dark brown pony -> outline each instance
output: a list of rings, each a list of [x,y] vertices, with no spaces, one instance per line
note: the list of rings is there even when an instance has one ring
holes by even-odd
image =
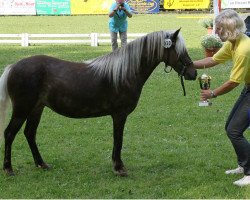
[[[0,98],[1,126],[4,126],[4,117],[6,113],[7,104],[11,99],[12,107],[12,115],[9,123],[4,132],[5,146],[5,150],[3,168],[8,175],[14,174],[11,162],[11,147],[14,139],[17,133],[26,121],[24,133],[32,153],[36,166],[47,169],[48,165],[45,163],[40,154],[36,142],[36,133],[44,107],[46,106],[58,113],[67,117],[76,118],[85,118],[111,115],[113,122],[113,145],[112,160],[114,173],[121,176],[126,176],[127,172],[121,159],[121,151],[122,147],[124,126],[128,115],[134,110],[137,104],[144,84],[155,68],[162,62],[174,68],[177,73],[188,80],[195,80],[197,74],[192,62],[187,52],[183,39],[178,30],[174,32],[159,31],[151,33],[143,37],[137,39],[125,46],[109,54],[84,63],[75,63],[47,56],[41,55],[25,58],[6,68],[0,80]]]

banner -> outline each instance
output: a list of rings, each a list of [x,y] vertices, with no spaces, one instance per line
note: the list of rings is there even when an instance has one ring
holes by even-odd
[[[37,15],[70,15],[70,0],[36,0],[36,7]]]
[[[223,9],[228,8],[250,8],[250,0],[221,0],[221,6]]]
[[[116,1],[112,0],[71,0],[71,13],[72,15],[83,14],[107,14],[109,13],[109,9],[112,3]]]
[[[210,0],[164,0],[164,9],[205,9],[209,8],[210,2]],[[237,1],[239,0],[235,0]]]
[[[0,15],[36,15],[35,2],[35,0],[0,0]]]
[[[159,0],[127,0],[126,2],[128,3],[131,8],[133,13],[159,13],[159,9],[160,5]]]
[[[108,14],[109,12],[110,7],[113,2],[116,2],[113,0],[71,0],[71,13],[72,15],[83,14]],[[159,13],[159,0],[126,0],[126,1],[129,5],[130,6],[133,13]]]

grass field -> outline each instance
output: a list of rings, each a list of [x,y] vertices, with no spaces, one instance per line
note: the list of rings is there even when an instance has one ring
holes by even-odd
[[[224,170],[236,166],[236,157],[224,130],[224,124],[231,107],[238,96],[241,89],[240,87],[228,94],[213,100],[213,106],[206,108],[198,107],[199,95],[199,88],[198,81],[185,82],[187,93],[187,97],[183,96],[179,78],[175,72],[168,74],[164,73],[162,63],[154,72],[145,85],[142,95],[137,108],[129,117],[125,128],[124,143],[122,157],[130,176],[123,178],[114,176],[111,169],[112,131],[112,121],[110,117],[86,119],[71,119],[60,116],[48,109],[44,111],[37,135],[37,139],[42,156],[53,168],[47,172],[35,167],[29,148],[22,131],[17,136],[13,146],[13,167],[17,174],[15,177],[8,177],[1,171],[0,176],[0,198],[24,199],[33,198],[124,198],[128,199],[141,198],[145,199],[168,198],[180,199],[185,198],[218,198],[250,198],[250,192],[249,187],[243,188],[236,187],[231,183],[242,176],[228,176],[224,174]],[[42,16],[38,17],[0,17],[0,33],[88,33],[93,32],[108,33],[107,22],[108,16],[56,16],[50,17]],[[136,33],[182,28],[181,32],[185,39],[190,55],[193,60],[203,58],[204,53],[200,46],[200,37],[207,33],[198,23],[199,18],[176,18],[180,15],[170,14],[158,15],[134,15],[129,21],[129,32]],[[1,70],[8,64],[14,63],[20,59],[31,55],[44,54],[72,61],[80,61],[94,58],[109,53],[112,48],[108,45],[94,47],[79,45],[38,45],[25,48],[17,45],[0,45],[0,62]],[[216,87],[228,79],[231,65],[228,63],[206,71],[213,77],[212,87]],[[3,146],[0,159],[3,162]],[[245,137],[249,137],[248,130]],[[206,15],[198,15],[202,18]],[[199,75],[205,71],[201,70]]]

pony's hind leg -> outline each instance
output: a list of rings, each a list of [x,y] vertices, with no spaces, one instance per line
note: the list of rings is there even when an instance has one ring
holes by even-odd
[[[36,136],[37,128],[39,124],[43,110],[44,107],[38,107],[40,108],[35,108],[32,112],[28,117],[26,123],[26,125],[24,131],[25,136],[27,140],[33,156],[35,164],[37,167],[41,167],[43,169],[48,169],[49,167],[43,160],[38,149],[36,142]]]
[[[14,174],[11,162],[11,150],[12,144],[14,140],[16,135],[22,126],[26,119],[24,118],[15,117],[14,113],[4,133],[5,141],[5,146],[4,161],[3,168],[7,175],[14,175]]]

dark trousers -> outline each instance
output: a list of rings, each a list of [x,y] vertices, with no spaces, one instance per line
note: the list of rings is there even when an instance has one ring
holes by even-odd
[[[249,143],[243,135],[244,131],[249,127],[250,121],[250,87],[245,87],[242,91],[231,112],[226,123],[226,124],[225,128],[228,136],[234,148],[237,155],[238,164],[244,168],[244,174],[246,175],[250,175],[250,145]]]

